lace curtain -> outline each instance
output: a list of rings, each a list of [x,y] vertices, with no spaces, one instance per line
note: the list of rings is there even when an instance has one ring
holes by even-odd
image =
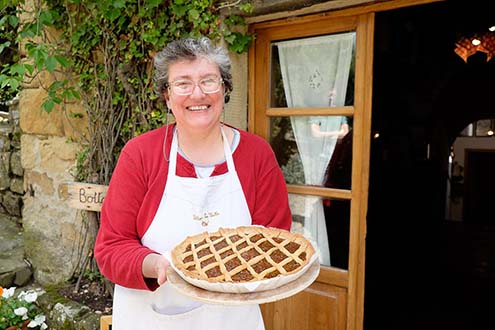
[[[354,45],[355,33],[347,33],[279,42],[275,44],[278,48],[284,90],[288,107],[317,107],[340,106],[344,105]],[[322,185],[326,169],[335,147],[337,137],[332,135],[325,135],[324,132],[335,132],[339,130],[343,120],[342,116],[291,116],[291,123],[304,170],[305,183],[309,185]],[[330,254],[323,205],[321,197],[305,196],[304,226],[309,238],[316,242],[320,250],[320,262],[325,265],[330,265]]]

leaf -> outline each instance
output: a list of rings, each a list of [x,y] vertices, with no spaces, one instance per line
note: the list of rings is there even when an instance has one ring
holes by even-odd
[[[54,72],[56,68],[57,64],[57,60],[52,56],[48,56],[45,61],[45,66],[47,71],[50,72]]]
[[[42,104],[42,108],[45,112],[50,113],[53,109],[55,105],[55,103],[50,99],[46,99]]]
[[[22,64],[16,63],[10,67],[10,73],[12,74],[16,74],[19,76],[24,76],[27,70],[26,66]]]
[[[62,80],[64,81],[56,81],[51,84],[49,88],[49,89],[51,92],[55,91],[60,88],[66,85],[67,84],[67,80]]]
[[[17,27],[19,22],[19,18],[17,16],[13,15],[9,15],[8,17],[9,23],[12,27],[16,28]]]
[[[53,19],[52,12],[49,10],[44,10],[46,11],[41,11],[39,15],[39,24],[44,25],[50,25],[53,23]]]
[[[1,44],[0,45],[0,53],[2,53],[4,49],[10,47],[11,43],[10,41],[7,41]]]
[[[195,9],[191,9],[190,11],[189,9],[188,16],[189,14],[189,18],[191,21],[195,21],[198,20],[200,16],[199,12]]]
[[[247,3],[239,5],[239,9],[249,14],[253,12],[254,8],[252,4],[250,3]]]
[[[126,1],[124,0],[113,0],[112,2],[112,6],[115,8],[125,8],[126,6]]]
[[[65,56],[63,56],[57,55],[53,57],[56,59],[56,60],[62,67],[67,68],[70,66],[69,61]]]
[[[34,66],[30,64],[24,64],[24,66],[29,73],[30,74],[32,75],[34,71]]]
[[[149,0],[149,3],[150,9],[157,7],[161,4],[163,0]]]
[[[17,90],[19,86],[19,81],[17,79],[13,78],[12,78],[10,79],[9,80],[9,84],[12,90]]]

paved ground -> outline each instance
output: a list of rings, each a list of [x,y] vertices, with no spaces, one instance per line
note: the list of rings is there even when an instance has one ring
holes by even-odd
[[[5,287],[16,286],[18,287],[26,284],[31,280],[32,273],[28,263],[24,259],[23,239],[22,232],[18,225],[8,217],[0,214],[0,286]]]

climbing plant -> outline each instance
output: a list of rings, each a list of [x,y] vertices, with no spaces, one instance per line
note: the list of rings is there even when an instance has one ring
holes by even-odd
[[[162,124],[165,116],[151,85],[151,63],[154,53],[171,40],[184,37],[205,35],[215,40],[223,39],[231,51],[241,53],[247,50],[252,39],[250,34],[235,31],[236,27],[243,24],[243,18],[237,15],[222,16],[220,9],[223,13],[233,8],[247,12],[253,9],[250,4],[242,1],[184,0],[114,0],[110,1],[92,0],[0,0],[3,15],[0,19],[0,54],[8,54],[10,60],[2,65],[0,76],[0,88],[11,96],[18,92],[23,83],[30,83],[41,72],[49,73],[53,78],[51,84],[43,87],[48,94],[42,105],[43,111],[50,112],[57,106],[68,112],[66,104],[80,99],[84,111],[67,113],[71,117],[88,119],[88,133],[84,136],[87,147],[78,158],[84,163],[77,166],[74,173],[77,179],[105,184],[109,181],[119,150],[127,140],[138,134]],[[23,57],[17,50],[20,44],[26,49]]]
[[[73,172],[76,180],[102,184],[108,184],[119,153],[124,144],[132,137],[164,124],[166,114],[152,87],[152,61],[154,54],[172,40],[189,36],[207,36],[214,40],[223,40],[231,51],[241,53],[247,50],[253,37],[237,27],[244,25],[243,17],[231,13],[248,12],[252,10],[251,4],[245,0],[218,1],[206,0],[0,0],[0,59],[8,53],[8,60],[0,62],[0,87],[4,96],[9,97],[18,93],[24,84],[29,84],[42,73],[51,77],[50,84],[40,86],[46,90],[46,97],[42,105],[42,110],[49,113],[55,110],[65,111],[69,117],[87,121],[87,131],[81,138],[82,149]],[[73,103],[79,103],[81,108],[66,106]],[[90,226],[98,226],[97,220]]]

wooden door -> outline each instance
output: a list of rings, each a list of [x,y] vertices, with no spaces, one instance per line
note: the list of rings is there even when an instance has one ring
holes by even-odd
[[[356,330],[363,328],[364,308],[364,275],[366,226],[371,128],[372,80],[374,17],[375,12],[429,3],[444,0],[392,0],[343,10],[262,22],[253,21],[250,30],[255,36],[255,42],[249,53],[249,104],[248,129],[265,138],[271,143],[286,178],[293,217],[293,230],[306,229],[307,219],[314,220],[296,200],[310,201],[312,205],[318,205],[324,210],[316,220],[326,225],[326,245],[318,236],[315,242],[321,252],[330,252],[330,259],[322,262],[320,275],[308,289],[290,298],[261,306],[267,330],[313,330],[317,329]],[[281,60],[281,50],[288,41],[327,38],[352,33],[355,37],[355,41],[345,99],[339,103],[315,104],[310,93],[301,97],[307,101],[297,103],[289,100],[288,94],[301,91],[290,86],[290,61]],[[305,170],[312,165],[312,160],[304,162],[302,149],[307,148],[298,134],[296,118],[306,118],[313,128],[315,122],[324,122],[326,118],[336,118],[343,117],[350,130],[336,143],[329,160],[324,179],[319,182],[308,178],[314,172]],[[313,89],[319,87],[320,70],[308,70],[307,75],[299,73],[293,80],[306,79]],[[315,60],[323,65],[330,62],[331,55],[321,56]],[[311,131],[314,136],[324,135],[319,130]],[[331,89],[328,96],[333,98],[335,90]],[[314,154],[314,162],[320,162]]]
[[[338,330],[362,328],[362,316],[364,273],[364,250],[365,222],[368,182],[372,75],[371,71],[373,47],[373,13],[356,14],[329,14],[258,24],[250,27],[256,36],[255,44],[250,53],[250,108],[249,129],[270,141],[286,176],[293,215],[293,231],[296,226],[305,232],[309,222],[318,221],[327,231],[307,234],[318,246],[322,255],[330,254],[323,263],[319,277],[307,290],[290,298],[261,306],[267,329],[301,330],[332,329]],[[349,65],[347,84],[337,83],[337,77],[330,83],[346,86],[338,104],[334,104],[330,98],[328,105],[309,106],[289,100],[289,80],[280,71],[289,71],[292,64],[282,59],[280,41],[295,40],[310,43],[318,38],[339,39],[341,37],[354,39],[351,61],[343,61]],[[302,135],[295,122],[305,121],[313,127],[323,127],[322,122],[339,121],[347,125],[347,130],[330,149],[331,156],[326,155],[327,171],[331,168],[333,172],[322,180],[308,179],[314,173],[306,169],[321,156],[305,156]],[[326,66],[334,66],[342,61],[331,62],[324,52],[315,59],[321,64],[320,69],[313,69],[306,73],[303,67],[297,74],[308,81],[312,88],[318,87]],[[320,209],[320,218],[310,217],[306,208],[299,212],[295,200],[306,205],[317,205]],[[307,133],[314,140],[305,144],[321,143],[322,148],[327,148],[328,142],[317,142],[315,136],[331,136],[329,132]],[[300,157],[299,165],[290,164],[290,159]],[[334,87],[329,94],[337,93]],[[304,157],[313,159],[304,161]]]

